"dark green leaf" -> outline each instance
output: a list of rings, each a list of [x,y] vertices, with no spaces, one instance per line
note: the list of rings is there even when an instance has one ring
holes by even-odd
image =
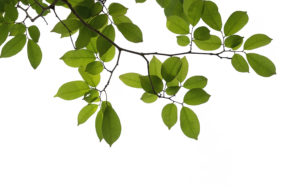
[[[184,103],[188,104],[189,105],[197,105],[205,103],[209,100],[210,96],[209,94],[205,92],[202,88],[195,88],[190,90],[185,94],[184,99]]]
[[[178,86],[170,86],[172,87],[168,87],[166,90],[166,93],[171,96],[175,96],[180,89],[180,87]]]
[[[131,18],[126,17],[128,16],[123,15],[122,16],[114,17],[113,18],[114,23],[117,25],[121,24],[122,23],[131,23],[133,22],[129,19]]]
[[[167,18],[167,28],[172,32],[176,34],[189,34],[189,24],[182,18],[178,16],[170,16],[168,17]]]
[[[204,2],[201,0],[184,0],[183,2],[183,6],[184,12],[188,19],[190,23],[194,26],[198,23],[201,17],[203,12]]]
[[[108,16],[105,14],[101,14],[99,15],[98,15],[95,17],[90,21],[90,25],[94,28],[98,30],[102,28],[106,25],[107,25],[108,21]]]
[[[211,36],[210,34],[210,30],[207,27],[203,26],[198,28],[194,31],[194,37],[197,41],[198,40],[202,41],[209,40]]]
[[[213,29],[218,30],[216,31],[221,31],[222,27],[222,21],[220,13],[219,13],[217,5],[211,1],[205,1],[204,4],[204,11],[202,15],[202,18],[205,23]]]
[[[145,94],[144,92],[141,98],[142,101],[146,103],[151,103],[155,102],[158,98],[158,96],[157,95],[145,92]]]
[[[237,35],[233,35],[228,37],[225,39],[225,46],[234,50],[236,50],[242,45],[243,41],[243,37]]]
[[[101,108],[97,114],[95,122],[95,126],[97,135],[100,141],[101,142],[103,138],[103,133],[102,129],[103,123],[103,114],[107,105],[107,104],[110,103],[105,101],[101,103]]]
[[[15,22],[17,20],[18,16],[18,11],[16,7],[11,4],[7,4],[5,14],[4,19],[6,19],[12,22]]]
[[[37,27],[33,25],[34,26],[30,26],[28,29],[29,34],[32,40],[37,43],[39,40],[40,36],[40,32],[38,28],[39,27]]]
[[[261,47],[268,45],[268,44],[273,40],[266,35],[262,34],[256,34],[252,36],[248,39],[246,41],[244,45],[244,50],[251,50]]]
[[[182,107],[180,114],[180,123],[181,129],[186,136],[190,138],[196,139],[197,141],[200,131],[200,124],[197,116],[190,108],[186,107]]]
[[[116,17],[114,16],[118,16],[125,15],[126,14],[128,9],[122,5],[118,3],[111,3],[108,9],[110,15]]]
[[[252,53],[250,53],[246,55],[249,63],[253,70],[259,75],[265,77],[269,77],[275,74],[276,74],[276,68],[272,61],[266,57],[258,54]]]
[[[78,120],[78,125],[82,124],[88,120],[97,110],[98,109],[98,105],[94,104],[89,104],[87,105],[81,109],[81,111],[79,112],[77,120]]]
[[[24,34],[20,34],[9,40],[3,47],[1,52],[1,56],[0,57],[4,58],[5,57],[10,57],[15,55],[21,51],[25,45],[26,43],[26,36]]]
[[[190,44],[190,38],[186,36],[177,36],[177,44],[181,46],[186,46]]]
[[[8,36],[9,30],[10,25],[8,24],[3,24],[1,25],[0,26],[0,32],[1,30],[0,35],[0,46],[5,42]]]
[[[234,56],[232,58],[232,65],[235,69],[236,70],[240,72],[249,72],[249,66],[245,59],[243,58],[244,57],[238,54],[234,54]]]
[[[203,41],[198,40],[194,40],[194,42],[199,49],[207,51],[217,50],[218,49],[221,47],[222,43],[221,39],[217,36],[213,35],[211,35],[210,39]]]
[[[27,52],[28,58],[32,67],[35,69],[38,67],[41,62],[42,58],[42,52],[38,44],[36,43],[32,40],[28,40],[27,47]]]
[[[162,91],[163,89],[163,83],[161,79],[159,77],[155,76],[150,76],[151,77],[147,76],[140,76],[140,79],[141,85],[145,92],[151,93],[152,94],[156,94]],[[150,79],[151,78],[151,81]]]
[[[186,80],[183,86],[184,87],[187,89],[201,88],[205,88],[205,87],[207,84],[207,78],[203,76],[193,76]]]
[[[72,81],[67,83],[66,83],[61,86],[58,91],[55,97],[59,97],[65,100],[73,100],[82,96],[90,90],[90,89],[86,82],[82,81]]]
[[[138,26],[134,24],[130,23],[121,23],[117,25],[117,26],[119,30],[127,40],[131,42],[138,43],[143,41],[143,37],[142,32]]]
[[[228,19],[224,26],[224,30],[225,36],[229,36],[234,34],[241,30],[248,22],[249,18],[247,14],[247,12],[239,11],[237,11],[232,14],[231,15]]]
[[[141,75],[137,73],[125,73],[127,74],[120,75],[119,78],[122,82],[128,86],[135,88],[142,88],[140,78]]]
[[[165,105],[163,109],[162,108],[162,112],[161,114],[164,124],[170,129],[176,124],[177,120],[177,108],[175,104],[172,103],[170,104]]]
[[[169,5],[170,1],[171,0],[156,0],[157,3],[163,8],[167,7]]]
[[[81,28],[80,28],[78,37],[75,43],[77,49],[80,49],[85,47],[89,44],[90,40],[91,36],[92,38],[92,34],[91,32],[88,28],[84,27],[83,27]]]
[[[99,36],[97,40],[97,49],[100,55],[100,57],[104,56],[107,52],[112,46],[111,42],[110,42],[106,39],[101,36]],[[114,41],[115,37],[115,30],[113,26],[111,25],[109,25],[105,27],[103,31],[102,30],[103,35],[107,36],[110,40]]]
[[[25,25],[21,23],[16,23],[18,24],[13,24],[10,28],[10,36],[16,36],[22,34],[24,34],[26,30],[26,26]]]
[[[146,0],[136,0],[136,3],[142,3],[146,2]]]
[[[180,58],[176,57],[171,57],[164,61],[164,63],[162,65],[161,72],[162,76],[166,82],[169,82],[173,80],[178,74],[181,68],[182,64]]]

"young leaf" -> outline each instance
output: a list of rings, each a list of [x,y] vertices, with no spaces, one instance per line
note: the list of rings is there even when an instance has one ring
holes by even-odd
[[[155,102],[158,98],[158,96],[150,93],[145,92],[145,94],[144,92],[141,98],[142,101],[146,103],[151,103]]]
[[[190,108],[186,107],[182,107],[181,111],[180,112],[180,123],[181,129],[186,136],[190,138],[196,139],[197,141],[200,131],[200,124],[197,116]]]
[[[181,58],[182,65],[180,70],[177,76],[177,80],[180,82],[183,82],[185,79],[188,73],[188,70],[189,66],[188,61],[186,57],[182,57],[184,58]]]
[[[169,82],[173,80],[178,74],[181,68],[182,64],[180,58],[176,57],[171,57],[166,60],[163,62],[161,70],[162,76],[166,82]]]
[[[162,91],[163,89],[163,83],[161,79],[159,77],[155,76],[150,76],[151,77],[147,76],[140,76],[140,79],[141,85],[145,92],[151,93],[152,94],[156,94]],[[150,79],[151,78],[151,81]]]
[[[111,146],[120,136],[121,132],[121,125],[120,120],[117,114],[110,104],[108,104],[104,111],[103,115],[103,119],[102,126],[103,137],[107,143]]]
[[[85,67],[87,68],[84,70],[90,74],[95,75],[97,75],[102,72],[104,68],[102,63],[98,61],[95,61],[90,63]]]
[[[33,25],[32,27],[31,25],[28,29],[29,34],[32,40],[37,43],[39,40],[40,36],[40,32],[37,26]]]
[[[242,45],[243,41],[243,37],[237,35],[233,35],[228,37],[225,39],[225,46],[234,50],[236,50]]]
[[[194,37],[196,40],[203,41],[210,39],[211,35],[210,36],[210,31],[207,27],[203,26],[202,27],[198,27],[194,32]]]
[[[100,74],[94,75],[89,73],[84,70],[86,70],[86,66],[80,66],[78,69],[79,72],[81,76],[84,80],[85,82],[86,80],[87,84],[93,87],[97,87],[97,86],[100,82],[100,78],[101,80]]]
[[[193,76],[186,80],[183,86],[184,88],[188,89],[201,88],[205,88],[205,87],[207,84],[207,78],[203,76]]]
[[[205,23],[213,29],[218,30],[216,31],[221,31],[222,27],[222,22],[220,13],[219,13],[217,5],[211,1],[205,1],[204,4],[204,11],[202,15],[202,18]]]
[[[189,22],[194,26],[198,23],[201,17],[203,12],[204,2],[201,0],[184,0],[183,3],[183,9],[185,14],[188,18]]]
[[[120,75],[119,78],[122,82],[128,86],[135,88],[142,88],[140,78],[141,75],[137,73],[125,73],[127,74]]]
[[[231,15],[228,19],[224,26],[224,30],[225,36],[229,36],[234,34],[241,30],[248,22],[249,18],[247,14],[247,12],[239,11],[237,11],[232,14]]]
[[[22,50],[26,43],[26,36],[24,34],[20,34],[9,40],[3,47],[1,53],[1,58],[14,56]]]
[[[268,45],[268,44],[273,40],[266,35],[262,34],[256,34],[247,39],[244,45],[244,50],[251,50],[261,47]]]
[[[154,56],[153,57],[150,62],[149,67],[150,76],[151,75],[155,75],[159,77],[161,79],[162,79],[161,70],[162,65],[161,61]]]
[[[78,67],[87,65],[87,64],[92,62],[95,60],[95,56],[93,52],[85,49],[81,49],[77,50],[73,50],[69,51],[63,55],[60,59],[62,59],[68,66],[73,67]]]
[[[238,54],[234,54],[234,56],[232,58],[232,65],[235,69],[236,70],[239,72],[249,72],[249,66],[247,62],[244,58],[244,57]]]
[[[32,40],[28,40],[27,47],[27,52],[28,58],[32,67],[35,69],[38,67],[42,59],[42,52],[38,44],[36,43]]]
[[[202,88],[195,88],[190,90],[185,94],[184,99],[184,103],[188,104],[189,105],[199,105],[205,103],[209,100],[210,96],[209,94],[205,92]]]
[[[99,102],[100,100],[99,91],[95,89],[91,89],[88,93],[85,94],[84,99],[86,102],[90,104],[91,103],[95,102]]]
[[[143,37],[142,32],[138,26],[134,24],[130,23],[120,23],[122,24],[118,24],[117,27],[119,30],[127,40],[131,42],[138,43],[143,41]]]
[[[97,110],[98,109],[98,105],[94,104],[89,104],[87,105],[81,109],[81,111],[79,112],[77,120],[78,120],[78,125],[82,124],[88,120]]]
[[[66,83],[61,86],[58,91],[55,97],[59,97],[65,100],[73,100],[82,96],[90,90],[90,89],[86,82],[82,81],[72,81],[67,83]]]
[[[210,39],[203,41],[198,40],[194,40],[194,42],[199,49],[207,51],[217,50],[218,49],[221,47],[222,43],[221,39],[217,36],[213,35],[211,35]]]
[[[190,38],[186,36],[177,36],[177,44],[180,46],[186,46],[190,44]]]
[[[117,3],[111,3],[108,9],[109,14],[114,17],[117,16],[125,15],[126,14],[128,9],[121,4]]]
[[[271,60],[264,56],[258,54],[252,53],[250,53],[246,55],[249,63],[253,70],[259,75],[265,77],[269,77],[275,74],[276,74],[276,70],[275,66]]]
[[[184,19],[180,17],[175,15],[176,16],[171,16],[167,17],[167,28],[172,32],[176,34],[189,34],[189,25]]]
[[[164,124],[170,129],[176,124],[177,120],[177,106],[174,104],[173,103],[165,105],[163,109],[162,108],[162,112],[161,114]]]

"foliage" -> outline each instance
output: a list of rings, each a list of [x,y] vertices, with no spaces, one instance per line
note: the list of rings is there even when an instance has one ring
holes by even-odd
[[[187,51],[169,54],[158,52],[140,52],[122,47],[115,41],[116,35],[121,35],[131,43],[143,43],[143,32],[126,14],[131,10],[121,3],[90,0],[0,0],[0,46],[2,46],[0,57],[4,58],[11,57],[17,54],[27,45],[27,53],[30,64],[35,70],[40,65],[42,58],[42,51],[39,46],[40,32],[38,26],[32,24],[38,19],[42,19],[46,22],[48,14],[53,13],[59,21],[51,31],[59,34],[62,38],[69,37],[74,49],[70,49],[60,58],[66,65],[77,68],[82,80],[68,82],[62,85],[55,96],[65,100],[73,100],[81,97],[87,104],[80,111],[78,115],[78,125],[82,124],[97,112],[95,123],[96,133],[100,140],[104,139],[111,146],[119,137],[121,133],[121,122],[111,103],[107,101],[107,95],[106,90],[109,85],[113,75],[119,64],[122,53],[128,53],[142,57],[145,61],[148,75],[144,75],[137,73],[123,73],[119,78],[125,85],[144,91],[141,100],[146,103],[152,103],[159,99],[164,99],[170,102],[163,107],[161,115],[165,125],[170,129],[179,121],[182,132],[189,138],[197,139],[200,132],[200,123],[196,114],[188,105],[194,106],[206,103],[211,96],[205,90],[208,81],[206,77],[199,75],[187,77],[189,65],[187,56],[191,54],[202,55],[208,55],[230,60],[234,69],[240,72],[249,73],[249,66],[260,76],[269,77],[276,73],[276,68],[269,58],[251,51],[269,44],[273,40],[264,34],[256,34],[246,38],[237,34],[248,22],[249,18],[246,11],[236,11],[231,14],[224,24],[217,5],[213,1],[203,0],[155,0],[164,12],[166,17],[166,29],[175,34],[174,38],[180,46],[187,47]],[[55,12],[58,8],[70,10],[70,14],[63,19]],[[104,88],[98,89],[102,72],[110,73],[108,81],[102,81]],[[180,90],[186,90],[182,100],[174,100]],[[106,64],[113,60],[117,60],[112,70],[107,69]],[[136,0],[136,3],[145,3],[147,0]],[[72,38],[78,33],[76,40]],[[228,53],[232,56],[224,56]],[[194,50],[195,46],[199,49]]]

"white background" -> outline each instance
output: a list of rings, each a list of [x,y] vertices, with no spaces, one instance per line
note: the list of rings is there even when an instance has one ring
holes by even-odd
[[[283,188],[296,189],[300,188],[300,156],[299,149],[300,115],[299,32],[299,2],[295,0],[278,1],[258,0],[228,0],[224,1],[218,0],[217,3],[224,21],[235,10],[246,10],[250,18],[249,23],[239,34],[248,37],[256,33],[265,33],[274,39],[270,46],[254,51],[269,57],[276,65],[278,74],[270,78],[259,77],[251,70],[251,74],[244,74],[234,71],[229,60],[221,60],[216,57],[189,56],[190,68],[189,75],[204,75],[209,79],[207,90],[212,96],[208,103],[194,108],[200,120],[201,132],[198,141],[192,140],[183,135],[178,124],[170,131],[164,126],[160,116],[163,105],[170,102],[160,100],[154,104],[145,104],[139,99],[143,91],[124,86],[118,78],[120,74],[128,72],[146,73],[146,65],[142,58],[123,53],[121,63],[108,90],[109,97],[122,122],[122,133],[120,139],[110,148],[106,143],[99,143],[94,128],[94,116],[85,124],[77,127],[77,114],[85,104],[82,100],[66,101],[53,97],[60,85],[66,82],[81,79],[76,69],[67,67],[59,58],[67,51],[72,49],[68,38],[61,40],[57,34],[49,33],[57,21],[52,15],[48,17],[48,27],[41,19],[37,23],[43,28],[40,44],[43,50],[43,62],[35,72],[28,63],[25,51],[15,57],[7,59],[0,59],[0,118],[0,189],[51,189],[55,188],[90,189],[102,188],[109,189],[118,189],[122,188],[139,189],[167,188],[178,189],[187,188],[222,189]],[[146,51],[179,52],[187,49],[176,46],[175,36],[165,28],[165,19],[162,9],[152,0],[144,4],[137,4],[131,1],[120,1],[129,8],[128,15],[143,30],[144,44],[128,44],[119,33],[117,40],[121,45],[135,50]]]

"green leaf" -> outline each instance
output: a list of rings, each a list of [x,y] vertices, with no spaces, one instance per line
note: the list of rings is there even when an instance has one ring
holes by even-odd
[[[35,69],[38,67],[41,62],[42,58],[42,52],[38,44],[36,43],[32,40],[28,40],[27,47],[27,52],[28,58],[32,67]]]
[[[82,124],[88,120],[97,110],[98,109],[98,105],[94,104],[89,104],[87,105],[81,109],[81,111],[79,112],[77,120],[78,120],[78,125]]]
[[[162,108],[162,112],[161,114],[164,124],[170,129],[176,124],[177,120],[177,108],[175,104],[172,103],[170,104],[165,105],[163,109]]]
[[[271,44],[272,39],[267,36],[268,35],[260,34],[256,34],[247,39],[244,45],[244,50],[251,50],[261,47],[268,45],[270,42]]]
[[[190,138],[196,139],[197,141],[200,131],[200,124],[197,116],[190,108],[186,107],[182,107],[181,111],[180,112],[180,123],[181,129],[186,136]]]
[[[170,86],[172,87],[168,87],[166,90],[166,93],[171,96],[175,96],[180,89],[180,87],[178,86]]]
[[[100,74],[94,75],[89,73],[84,70],[86,70],[86,66],[80,66],[78,69],[79,72],[81,76],[87,83],[89,85],[93,87],[97,87],[97,86],[100,82],[101,76],[100,78]]]
[[[204,10],[202,16],[203,21],[209,26],[213,29],[218,30],[216,31],[221,31],[222,27],[222,21],[220,13],[219,13],[217,5],[211,1],[205,1],[204,4]]]
[[[26,36],[24,34],[20,34],[9,40],[3,47],[1,53],[1,58],[14,56],[22,50],[26,43]]]
[[[167,87],[170,87],[179,86],[179,80],[178,82],[177,78],[176,78],[171,81],[166,83]]]
[[[229,36],[234,34],[241,30],[248,22],[249,18],[247,14],[247,12],[239,11],[237,11],[232,14],[231,15],[228,19],[224,26],[224,30],[225,36]]]
[[[225,46],[234,50],[236,50],[242,45],[243,41],[243,37],[237,35],[233,35],[228,37],[225,39]]]
[[[92,62],[95,60],[95,56],[93,52],[85,49],[81,49],[77,50],[73,50],[69,51],[63,55],[60,59],[62,59],[68,66],[73,67],[78,67],[87,65],[87,64]]]
[[[188,19],[190,23],[194,26],[198,23],[201,17],[203,12],[204,2],[201,0],[184,0],[183,3],[183,8],[184,12]]]
[[[184,58],[181,58],[182,65],[180,70],[177,76],[177,80],[180,82],[183,82],[185,79],[188,73],[188,70],[189,66],[188,61],[186,57],[182,57]]]
[[[121,132],[121,125],[120,120],[117,114],[110,104],[108,104],[103,113],[103,118],[102,127],[103,137],[107,143],[111,146],[120,136]]]
[[[169,82],[173,80],[178,74],[181,68],[182,64],[180,58],[176,57],[171,57],[164,61],[164,63],[162,65],[161,72],[162,76],[166,82]]]
[[[272,61],[266,57],[258,54],[252,53],[250,53],[246,55],[249,63],[253,70],[259,75],[265,77],[269,77],[275,74],[276,74],[276,68]]]
[[[209,94],[205,92],[202,88],[195,88],[190,90],[185,94],[184,99],[184,103],[188,104],[189,105],[199,105],[205,103],[209,100],[210,96]]]
[[[210,39],[203,41],[198,40],[194,40],[194,42],[199,49],[207,51],[217,50],[218,49],[221,47],[222,43],[221,39],[217,36],[213,35],[211,35]]]
[[[198,27],[194,32],[194,37],[197,41],[198,40],[202,41],[209,40],[211,36],[210,34],[210,31],[207,27],[203,26],[202,27]]]
[[[82,96],[90,90],[90,89],[86,82],[82,81],[72,81],[67,83],[66,83],[61,86],[58,91],[55,97],[59,97],[65,100],[73,100]]]
[[[13,24],[10,28],[10,36],[16,36],[22,34],[24,34],[26,30],[26,26],[25,25],[21,23],[16,23],[18,24]]]
[[[157,3],[163,8],[167,7],[169,5],[170,1],[171,0],[156,0]]]
[[[98,61],[95,61],[90,63],[85,67],[87,68],[84,70],[90,74],[95,75],[97,75],[102,72],[104,68],[102,63]]]
[[[136,3],[142,3],[146,2],[146,0],[136,0]]]
[[[247,62],[243,57],[244,56],[242,56],[238,54],[234,54],[234,56],[232,58],[232,65],[235,69],[236,70],[239,72],[249,72],[249,66]]]
[[[186,36],[177,36],[177,44],[181,46],[186,46],[190,44],[190,38]]]
[[[154,56],[153,57],[150,62],[149,67],[150,76],[151,75],[155,75],[159,77],[161,79],[162,79],[161,70],[162,65],[161,61]]]
[[[183,86],[184,88],[188,89],[201,88],[205,88],[207,84],[207,78],[203,76],[193,76],[186,80]]]
[[[95,126],[97,135],[100,141],[100,143],[103,139],[103,134],[102,130],[103,122],[103,114],[105,110],[106,106],[106,104],[109,102],[104,101],[106,102],[102,102],[101,104],[101,108],[97,114],[95,122]]]
[[[172,32],[176,34],[189,34],[189,24],[182,18],[178,16],[170,16],[168,17],[167,18],[167,28]]]
[[[156,94],[162,91],[163,89],[163,83],[161,79],[159,77],[155,76],[150,76],[150,79],[149,76],[140,76],[140,79],[141,85],[145,92],[151,93],[152,94]],[[150,80],[151,77],[151,82]],[[154,88],[154,92],[153,90]]]
[[[138,43],[143,41],[143,37],[142,32],[138,26],[134,24],[130,23],[121,23],[117,25],[117,27],[119,30],[127,40],[131,42]]]
[[[120,75],[119,78],[125,85],[135,88],[142,88],[140,80],[140,77],[141,75],[137,73],[125,73],[127,74]]]
[[[9,32],[10,25],[8,24],[3,24],[1,25],[0,26],[0,32],[1,30],[0,35],[0,46],[5,42],[8,36]]]
[[[62,22],[58,22],[52,30],[51,32],[55,32],[56,33],[61,34],[61,37],[67,37],[77,32],[81,25],[80,21],[79,21],[75,19],[69,19],[65,20],[62,20]],[[67,27],[67,28],[65,27],[66,25]],[[70,29],[70,33],[69,31]]]
[[[101,60],[104,62],[110,62],[112,59],[113,61],[113,59],[115,55],[116,48],[113,46],[111,46],[106,53],[102,56],[101,55]]]
[[[99,102],[100,100],[99,91],[95,89],[91,89],[88,93],[85,94],[84,99],[87,103]]]
[[[40,36],[40,32],[37,26],[33,25],[32,27],[31,25],[28,29],[29,34],[32,40],[37,43],[39,40]]]
[[[145,94],[144,92],[141,98],[142,101],[146,103],[151,103],[155,102],[158,98],[158,96],[150,93],[145,92]]]
[[[99,36],[97,40],[97,49],[100,55],[100,57],[104,56],[109,50],[112,46],[111,42],[110,42],[106,39],[101,36]],[[115,37],[115,30],[113,26],[111,25],[109,25],[105,27],[103,31],[102,30],[103,35],[107,36],[110,40],[114,41]]]
[[[78,37],[75,43],[76,48],[77,50],[85,47],[88,45],[92,36],[92,35],[91,31],[87,28],[85,27],[81,27],[83,28],[80,28]]]
[[[4,19],[7,19],[13,22],[15,22],[17,20],[18,16],[18,11],[16,7],[11,4],[7,4],[6,8],[5,13]]]
[[[108,16],[105,14],[101,14],[99,15],[98,15],[95,17],[90,21],[90,25],[94,28],[98,30],[102,28],[106,25],[107,25],[108,21]]]
[[[113,17],[113,20],[116,25],[118,25],[122,23],[134,23],[130,20],[131,19],[124,15],[121,16],[115,17]]]
[[[111,3],[108,9],[108,11],[110,15],[116,17],[114,16],[118,16],[125,15],[126,14],[128,9],[124,6],[122,4],[116,3]]]

